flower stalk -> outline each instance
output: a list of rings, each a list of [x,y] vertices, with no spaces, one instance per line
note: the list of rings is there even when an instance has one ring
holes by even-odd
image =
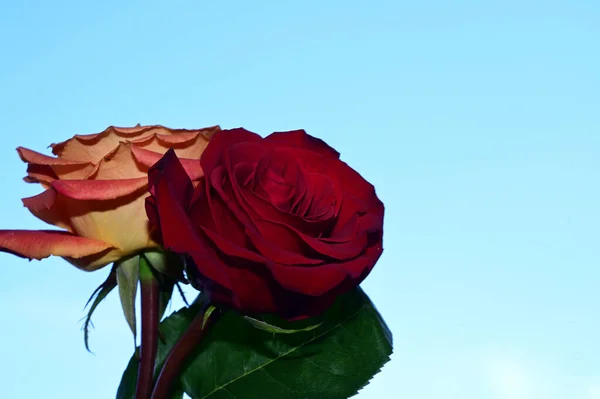
[[[221,315],[222,311],[210,305],[207,301],[201,310],[192,321],[189,327],[172,349],[169,354],[160,373],[152,394],[151,399],[163,399],[168,397],[174,387],[173,382],[180,372],[183,364],[187,356],[198,346],[209,329],[218,319]]]
[[[140,256],[140,274],[139,274],[141,290],[141,348],[136,389],[136,399],[149,399],[152,390],[159,331],[158,332],[159,320],[159,283],[153,272],[149,263],[145,256]]]

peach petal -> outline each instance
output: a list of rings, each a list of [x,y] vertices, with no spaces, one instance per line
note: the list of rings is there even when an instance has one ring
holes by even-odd
[[[117,180],[137,178],[147,178],[147,174],[148,168],[143,163],[139,163],[132,151],[130,142],[121,142],[117,148],[103,158],[100,162],[94,174],[91,175],[87,178],[94,180]]]
[[[51,168],[55,178],[64,179],[79,179],[84,178],[95,166],[89,162],[81,161],[76,161],[60,158],[51,157],[23,147],[18,147],[17,150],[20,157],[23,161],[29,164],[28,171],[32,167],[47,167]],[[46,182],[49,180],[47,179],[38,179]],[[44,174],[49,175],[49,171],[45,171]],[[34,175],[34,181],[38,180]],[[29,173],[30,176],[36,173]]]
[[[80,161],[76,161],[59,158],[51,157],[29,149],[22,147],[17,147],[17,151],[20,157],[24,162],[28,163],[44,165],[86,165],[90,162]]]
[[[61,158],[72,160],[88,161],[95,164],[101,161],[105,156],[116,148],[121,141],[127,141],[133,138],[146,134],[147,129],[129,133],[116,131],[113,127],[109,127],[104,131],[98,134],[82,135],[76,135],[70,139],[60,143],[51,145],[53,153]]]
[[[144,248],[156,247],[157,245],[150,237],[150,228],[144,208],[144,201],[148,194],[144,189],[132,195],[108,201],[81,201],[64,197],[51,188],[43,193],[33,197],[23,199],[24,204],[35,216],[48,223],[58,226],[78,235],[107,242],[123,252],[122,256]]]
[[[76,267],[84,271],[91,272],[99,269],[109,264],[122,259],[126,256],[123,252],[119,250],[110,250],[103,251],[97,254],[86,256],[79,258],[68,257],[66,256],[62,258],[67,261]]]
[[[152,138],[157,135],[170,136],[175,136],[182,134],[200,132],[207,140],[217,131],[221,129],[217,126],[204,129],[193,130],[181,129],[170,129],[160,125],[138,126],[130,128],[110,126],[101,133],[84,135],[76,135],[71,139],[55,144],[51,144],[52,152],[62,158],[75,161],[88,161],[94,163],[98,163],[107,154],[116,148],[121,141],[125,141],[136,142],[140,139]],[[165,150],[159,152],[165,152]]]
[[[101,240],[111,244],[121,252],[123,256],[129,255],[146,248],[152,248],[157,247],[157,243],[153,241],[150,235],[150,226],[144,207],[145,198],[150,194],[143,190],[130,196],[110,201],[80,201],[65,199],[69,207],[68,211],[74,234]]]
[[[27,176],[23,179],[29,183],[40,183],[47,188],[51,182],[58,178],[51,167],[47,165],[29,164],[27,168]]]
[[[64,202],[57,195],[56,191],[52,187],[37,195],[22,199],[23,205],[28,208],[33,215],[45,222],[64,229],[73,232],[73,228],[70,222],[70,218],[66,212],[68,208]]]
[[[167,146],[172,145],[184,144],[195,141],[201,133],[198,131],[189,132],[185,131],[177,134],[156,134],[155,136],[156,140]]]
[[[165,153],[168,149],[173,148],[176,154],[179,158],[199,159],[209,142],[204,136],[199,135],[193,142],[186,143],[185,145],[167,144],[163,143],[156,138],[153,140],[135,144],[139,147],[151,151],[161,153]]]
[[[46,190],[39,195],[23,199],[23,203],[35,216],[48,223],[68,231],[70,235],[101,241],[112,247],[102,251],[83,256],[62,256],[68,261],[85,270],[93,270],[109,263],[147,248],[154,248],[159,245],[150,236],[150,227],[143,204],[147,196],[148,170],[168,149],[173,148],[180,157],[185,171],[194,182],[204,176],[198,160],[209,140],[221,128],[217,126],[197,130],[171,129],[158,125],[143,126],[139,125],[132,127],[122,127],[110,126],[102,132],[96,134],[76,135],[70,139],[50,146],[57,157],[48,156],[22,147],[17,149],[22,160],[28,163],[28,174],[25,181],[41,183]]]
[[[51,185],[56,191],[67,198],[85,201],[88,200],[111,200],[129,195],[147,186],[147,177],[140,178],[116,180],[55,180]]]
[[[100,241],[76,236],[68,232],[57,231],[0,230],[0,251],[8,252],[24,258],[41,260],[51,255],[64,257],[79,258],[101,253],[112,248],[110,244]]]
[[[96,169],[96,164],[88,163],[84,165],[58,165],[52,166],[53,172],[57,175],[59,179],[64,180],[76,180],[85,179],[89,175]]]
[[[162,158],[164,154],[155,152],[140,148],[135,145],[131,145],[131,151],[136,160],[147,168],[151,167]],[[191,180],[197,180],[204,176],[199,160],[200,159],[190,159],[178,158]]]
[[[65,229],[80,236],[103,241],[109,243],[119,252],[118,256],[123,257],[145,248],[152,248],[158,245],[150,238],[150,226],[145,212],[144,201],[149,194],[143,189],[132,195],[112,200],[102,201],[84,201],[68,198],[57,192],[53,187],[36,196],[23,199],[24,205],[38,218],[48,223]]]
[[[121,127],[111,126],[107,129],[127,137],[132,136],[136,136],[145,135],[143,136],[158,134],[172,130],[161,125],[146,125],[144,126],[138,125],[135,127]]]

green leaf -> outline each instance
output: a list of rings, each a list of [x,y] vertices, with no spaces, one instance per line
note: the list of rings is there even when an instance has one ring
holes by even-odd
[[[224,399],[233,397],[249,399],[303,398],[326,399],[348,398],[352,396],[372,378],[389,359],[392,349],[391,333],[366,295],[359,288],[343,297],[317,321],[323,324],[315,330],[289,335],[274,334],[258,330],[250,326],[238,315],[232,312],[225,316],[206,337],[206,341],[195,354],[195,358],[182,377],[183,387],[192,398]],[[277,322],[287,329],[302,329],[315,324],[315,320],[306,320],[301,323]]]
[[[140,256],[138,255],[125,259],[114,264],[117,266],[116,274],[122,308],[125,317],[134,337],[134,343],[136,336],[136,320],[135,303],[137,292],[139,277],[139,268]]]
[[[85,319],[83,328],[84,334],[84,343],[87,351],[91,352],[89,345],[89,329],[92,324],[91,319],[93,313],[102,300],[116,287],[117,283],[116,271],[117,267],[113,265],[110,273],[106,280],[98,287],[94,291],[88,300],[85,306],[86,307],[93,301],[91,306]]]
[[[303,328],[299,329],[286,329],[270,324],[265,321],[260,320],[247,316],[243,317],[253,326],[264,331],[273,333],[278,334],[294,334],[294,333],[310,331],[315,329],[322,325],[322,323],[320,323]]]
[[[207,334],[204,341],[190,356],[181,377],[181,383],[186,393],[194,399],[278,399],[282,398],[299,399],[344,399],[354,395],[374,376],[389,359],[392,349],[392,334],[371,302],[361,289],[357,289],[340,297],[332,307],[322,316],[297,322],[288,322],[272,316],[261,317],[270,325],[276,325],[285,330],[299,330],[322,323],[318,328],[293,334],[278,334],[257,329],[235,312],[227,311]],[[166,337],[166,344],[159,346],[158,363],[162,364],[168,351],[178,337],[184,332],[201,305],[196,303],[189,308],[185,308],[167,318],[160,326]]]

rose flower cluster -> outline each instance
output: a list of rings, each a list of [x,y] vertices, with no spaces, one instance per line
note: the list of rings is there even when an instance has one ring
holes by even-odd
[[[41,259],[51,255],[60,256],[81,269],[91,271],[121,259],[153,248],[178,254],[186,259],[186,272],[191,284],[209,294],[211,302],[249,313],[274,313],[291,320],[320,314],[341,294],[355,288],[369,273],[382,253],[384,207],[371,184],[339,158],[339,153],[322,141],[300,130],[274,133],[265,138],[243,129],[222,130],[218,127],[195,130],[178,130],[157,126],[137,126],[132,128],[111,127],[99,134],[81,135],[52,146],[53,158],[22,147],[18,149],[20,158],[28,164],[26,181],[38,183],[45,189],[41,194],[23,200],[24,205],[38,218],[60,229],[36,231],[0,230],[0,250],[31,259]]]

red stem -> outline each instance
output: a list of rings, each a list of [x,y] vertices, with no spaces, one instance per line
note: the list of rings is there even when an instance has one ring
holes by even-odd
[[[153,384],[155,362],[157,351],[159,316],[159,284],[156,278],[152,274],[151,269],[143,270],[145,266],[141,261],[140,268],[141,302],[141,348],[135,399],[149,399]]]
[[[211,325],[220,317],[221,313],[220,309],[215,309],[205,322],[205,318],[207,306],[203,306],[202,310],[197,314],[186,331],[172,349],[166,359],[155,386],[150,399],[166,399],[171,392],[173,381],[177,376],[185,359],[190,353],[201,341]]]

